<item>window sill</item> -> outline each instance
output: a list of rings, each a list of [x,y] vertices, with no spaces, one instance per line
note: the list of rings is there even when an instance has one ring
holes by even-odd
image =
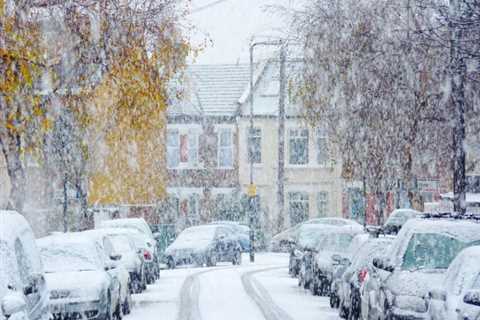
[[[330,169],[330,170],[334,168],[334,166],[330,165],[309,164],[302,165],[288,164],[287,164],[286,163],[285,168],[290,169]]]
[[[204,166],[181,166],[177,167],[167,167],[167,170],[200,170],[204,169]]]

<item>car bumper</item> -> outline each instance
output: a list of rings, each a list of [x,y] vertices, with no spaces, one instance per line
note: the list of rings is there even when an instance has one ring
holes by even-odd
[[[405,310],[395,307],[394,306],[391,310],[391,320],[425,320],[429,319],[428,312],[422,313],[409,310]]]
[[[85,301],[77,300],[79,301],[63,302],[57,302],[51,301],[50,306],[50,311],[54,319],[66,319],[64,318],[73,319],[97,319],[104,315],[105,311],[105,305],[98,300],[94,301]]]

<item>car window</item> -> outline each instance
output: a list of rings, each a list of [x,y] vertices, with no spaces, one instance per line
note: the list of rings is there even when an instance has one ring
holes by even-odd
[[[462,249],[466,247],[467,244],[459,240],[448,235],[436,233],[418,233],[412,235],[409,242],[403,258],[402,269],[410,270],[415,269],[447,269],[452,261]]]
[[[45,272],[50,273],[60,272],[77,271],[97,270],[103,267],[103,263],[100,259],[98,252],[99,248],[92,246],[87,246],[84,244],[71,243],[69,244],[58,244],[54,247],[40,247],[40,253],[45,266]]]

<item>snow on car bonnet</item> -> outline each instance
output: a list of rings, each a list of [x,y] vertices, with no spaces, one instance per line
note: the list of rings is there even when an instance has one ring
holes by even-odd
[[[181,232],[180,234],[174,242],[169,248],[170,250],[180,248],[186,248],[184,247],[193,248],[202,248],[204,247],[213,241],[218,226],[211,225],[205,226],[194,227],[188,228]]]

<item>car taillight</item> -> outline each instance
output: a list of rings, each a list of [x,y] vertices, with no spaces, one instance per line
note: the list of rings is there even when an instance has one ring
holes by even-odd
[[[150,252],[146,250],[144,250],[144,256],[145,260],[151,260],[152,258],[152,256]]]
[[[360,270],[358,274],[358,279],[361,285],[364,282],[368,274],[368,269],[365,268],[365,269]]]

